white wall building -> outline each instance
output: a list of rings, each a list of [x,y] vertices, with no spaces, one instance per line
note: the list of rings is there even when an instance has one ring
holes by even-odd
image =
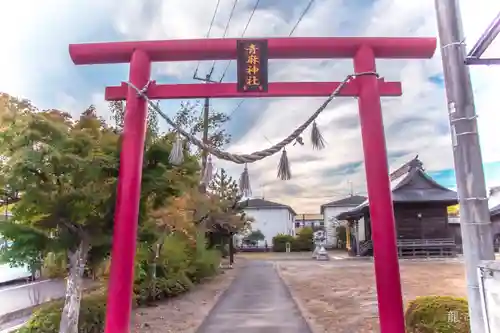
[[[327,239],[326,243],[326,247],[329,248],[335,247],[337,243],[336,228],[338,221],[336,221],[336,216],[357,206],[364,202],[367,198],[363,196],[354,195],[335,201],[321,205],[321,214],[323,214],[325,230]]]
[[[324,220],[322,215],[320,214],[299,214],[295,216],[295,231],[296,233],[300,230],[305,227],[319,228],[323,228],[324,226]]]
[[[279,234],[295,235],[295,230],[294,226],[296,213],[290,206],[261,199],[249,199],[241,203],[244,211],[246,214],[254,219],[251,225],[252,231],[260,230],[265,237],[265,240],[259,242],[259,246],[264,246],[266,240],[269,247],[272,247],[272,238]]]

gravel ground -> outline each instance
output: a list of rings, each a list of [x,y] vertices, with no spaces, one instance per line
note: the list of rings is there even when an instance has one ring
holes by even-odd
[[[358,333],[379,332],[377,312],[377,300],[373,264],[368,262],[338,261],[323,262],[307,261],[281,261],[277,264],[281,275],[315,333]],[[466,297],[466,286],[463,263],[457,262],[435,261],[423,262],[401,261],[400,266],[405,304],[410,300],[418,296],[433,295],[448,295]]]

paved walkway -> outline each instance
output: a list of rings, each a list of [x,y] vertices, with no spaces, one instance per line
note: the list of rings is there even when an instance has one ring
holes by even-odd
[[[260,261],[249,261],[246,267],[241,271],[236,279],[214,307],[212,311],[196,333],[286,333],[310,333],[311,331],[302,316],[295,303],[291,297],[287,288],[281,280],[274,268],[272,263]]]

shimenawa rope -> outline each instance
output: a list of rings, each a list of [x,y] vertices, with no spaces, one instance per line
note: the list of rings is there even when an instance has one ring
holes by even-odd
[[[207,145],[197,138],[176,125],[159,107],[149,99],[146,94],[150,83],[149,81],[144,88],[140,89],[129,82],[125,82],[136,91],[138,95],[146,100],[151,108],[157,112],[163,119],[179,133],[200,148],[221,159],[233,162],[237,164],[243,164],[252,163],[273,155],[281,150],[300,136],[303,132],[319,115],[340,92],[350,80],[360,76],[373,75],[379,77],[378,73],[369,71],[371,72],[362,72],[348,75],[314,113],[300,126],[287,137],[278,143],[266,149],[248,154],[235,154],[223,151],[209,145]]]

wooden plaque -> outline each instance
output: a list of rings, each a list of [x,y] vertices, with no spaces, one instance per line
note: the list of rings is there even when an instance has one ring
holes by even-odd
[[[237,88],[238,92],[262,92],[264,93],[268,91],[268,47],[267,40],[248,40],[237,40]]]

